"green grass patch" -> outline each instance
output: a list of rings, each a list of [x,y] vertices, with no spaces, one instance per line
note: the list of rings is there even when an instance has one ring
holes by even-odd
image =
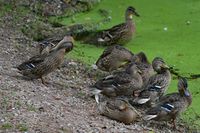
[[[19,124],[15,127],[21,132],[25,132],[28,131],[28,128],[26,124]]]
[[[2,124],[1,129],[6,130],[7,129],[11,129],[13,127],[11,123],[4,123],[6,124]]]

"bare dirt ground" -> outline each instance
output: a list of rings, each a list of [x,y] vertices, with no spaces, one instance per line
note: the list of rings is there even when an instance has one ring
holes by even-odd
[[[171,126],[167,125],[164,123],[156,125],[154,124],[142,122],[138,122],[127,125],[109,119],[103,116],[99,115],[96,109],[96,104],[93,98],[90,97],[89,92],[89,88],[88,86],[94,83],[94,78],[88,75],[95,75],[96,72],[92,71],[91,68],[79,62],[67,58],[65,62],[60,69],[59,69],[45,77],[49,84],[48,86],[43,85],[40,80],[36,80],[30,81],[26,80],[18,73],[14,67],[37,53],[36,43],[26,37],[19,31],[10,25],[3,23],[0,27],[0,132],[7,132],[50,133],[64,132],[65,133],[75,132],[80,133],[100,133],[109,132],[118,133],[124,132],[128,133],[139,132],[178,132],[170,129]],[[180,128],[184,129],[183,127],[179,125]]]

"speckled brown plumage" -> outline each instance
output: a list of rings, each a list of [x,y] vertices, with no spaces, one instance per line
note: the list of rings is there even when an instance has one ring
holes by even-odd
[[[98,45],[106,45],[121,44],[125,44],[131,40],[135,32],[135,26],[132,20],[133,15],[138,16],[140,16],[139,15],[134,8],[130,6],[131,7],[128,7],[125,13],[125,23],[122,23],[111,28],[106,30],[99,31],[95,33],[94,33],[86,38],[84,42],[86,43]]]
[[[96,82],[91,91],[91,93],[95,95],[95,98],[98,104],[98,94],[100,93],[105,95],[109,97],[124,96],[128,96],[132,95],[134,90],[136,90],[141,89],[141,88],[143,84],[142,78],[139,73],[141,73],[135,64],[130,64],[128,68],[125,71],[121,71],[116,73],[112,75],[110,75]]]
[[[64,60],[64,57],[65,53],[71,51],[73,48],[73,38],[68,36],[67,36],[62,40],[61,40],[57,46],[52,50],[48,53],[44,53],[44,54],[37,55],[29,59],[28,61],[24,62],[17,67],[21,74],[28,78],[33,79],[41,78],[43,83],[45,84],[45,83],[42,77],[48,74],[58,68]]]
[[[132,123],[134,121],[139,117],[137,111],[126,101],[122,99],[110,99],[99,103],[98,105],[98,109],[101,115],[107,116],[108,118],[119,121],[120,122],[124,122],[122,123],[128,124]]]
[[[110,72],[124,66],[125,65],[129,64],[132,60],[134,54],[132,52],[125,48],[119,45],[113,45],[115,46],[111,46],[105,49],[101,56],[99,58],[96,63],[97,67],[101,70]]]
[[[178,84],[178,91],[180,92],[172,93],[168,94],[160,98],[160,100],[158,104],[154,107],[150,109],[146,112],[146,117],[145,115],[144,119],[149,120],[166,121],[171,121],[171,119],[174,125],[174,128],[176,128],[175,124],[175,120],[178,115],[182,112],[186,110],[191,104],[192,100],[192,97],[188,89],[188,84],[186,79],[184,78],[180,78]]]
[[[149,78],[148,82],[143,86],[143,90],[141,91],[139,95],[135,100],[136,103],[139,104],[144,104],[148,103],[152,104],[155,103],[156,100],[165,93],[168,88],[169,85],[171,81],[171,75],[169,70],[167,69],[169,68],[165,63],[162,58],[158,57],[157,57],[155,58],[154,59],[152,63],[153,67],[153,68],[157,73]]]

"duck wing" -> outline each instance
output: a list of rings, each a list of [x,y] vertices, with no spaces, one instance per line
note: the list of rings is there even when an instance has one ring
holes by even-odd
[[[27,61],[24,62],[17,67],[18,70],[23,71],[21,70],[32,69],[36,67],[36,66],[45,60],[45,58],[49,55],[45,53],[46,54],[38,55],[34,56]]]

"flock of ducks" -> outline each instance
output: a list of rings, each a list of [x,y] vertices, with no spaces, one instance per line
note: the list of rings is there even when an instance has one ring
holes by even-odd
[[[85,41],[89,43],[95,43],[101,45],[106,45],[108,46],[96,62],[98,69],[108,72],[109,75],[98,80],[91,87],[90,93],[95,97],[99,113],[110,118],[126,124],[130,124],[138,118],[141,118],[146,121],[150,120],[163,121],[172,121],[175,129],[176,128],[175,121],[177,116],[187,108],[192,103],[192,97],[188,89],[188,84],[185,78],[180,77],[178,83],[178,92],[171,93],[165,95],[171,81],[171,76],[169,68],[163,59],[159,57],[155,57],[151,64],[148,60],[144,52],[141,52],[134,54],[130,51],[122,46],[116,44],[124,44],[131,39],[135,31],[135,27],[131,17],[134,15],[139,16],[133,7],[128,7],[125,14],[125,23],[120,24],[104,31],[99,31],[89,39],[89,37]],[[64,60],[64,56],[73,49],[74,41],[72,36],[65,36],[57,45],[46,43],[40,45],[40,54],[37,55],[24,62],[17,67],[21,74],[30,79],[41,79],[43,84],[46,84],[45,80],[42,78],[59,67]],[[134,108],[139,106],[143,108],[144,107],[145,112],[143,115]]]

